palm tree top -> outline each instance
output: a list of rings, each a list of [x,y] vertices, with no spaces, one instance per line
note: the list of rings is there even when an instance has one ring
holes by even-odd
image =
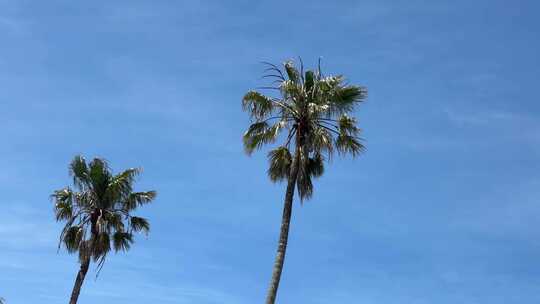
[[[69,169],[70,174],[73,178],[73,189],[69,187],[55,191],[52,195],[55,205],[56,220],[66,222],[61,234],[59,248],[63,243],[68,252],[73,253],[78,252],[80,260],[91,259],[98,263],[98,269],[102,267],[108,253],[113,249],[117,251],[127,251],[133,242],[133,232],[141,232],[148,233],[150,228],[149,222],[144,218],[131,215],[138,207],[151,202],[156,196],[156,191],[138,192],[133,192],[133,186],[136,176],[140,173],[140,169],[130,168],[114,176],[105,159],[95,158],[89,163],[81,156],[76,156],[71,163]]]
[[[301,59],[299,68],[290,60],[279,66],[268,63],[263,77],[272,80],[270,86],[261,88],[275,91],[277,96],[271,96],[252,90],[245,94],[242,103],[243,109],[249,113],[252,122],[242,138],[246,153],[250,154],[268,144],[281,140],[279,146],[268,153],[270,165],[268,171],[271,181],[280,181],[287,178],[293,159],[291,152],[291,144],[298,153],[300,169],[297,184],[301,199],[308,198],[312,195],[311,177],[319,177],[324,172],[324,161],[331,158],[336,151],[341,155],[349,154],[355,157],[365,150],[360,137],[360,130],[356,125],[356,119],[352,116],[355,106],[366,99],[367,91],[366,87],[347,84],[343,75],[324,75],[321,69],[320,60],[317,69],[305,71]]]

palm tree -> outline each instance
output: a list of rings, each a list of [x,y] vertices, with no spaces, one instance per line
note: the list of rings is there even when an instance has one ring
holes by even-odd
[[[104,159],[95,158],[88,164],[82,156],[76,156],[70,164],[69,171],[73,179],[74,190],[68,187],[54,192],[52,196],[55,202],[55,213],[57,221],[66,221],[65,225],[60,235],[60,241],[59,248],[63,243],[69,253],[78,252],[80,267],[70,299],[70,304],[76,303],[91,261],[97,263],[98,273],[102,268],[108,253],[113,249],[117,252],[121,250],[128,251],[133,241],[133,232],[140,232],[149,233],[150,224],[145,218],[134,216],[130,214],[140,206],[151,202],[156,196],[156,191],[140,192],[133,192],[132,187],[136,176],[140,173],[140,169],[130,168],[114,176]]]
[[[269,164],[268,175],[273,182],[287,181],[280,235],[272,276],[265,304],[274,304],[276,297],[285,257],[295,189],[297,187],[301,202],[312,197],[313,189],[312,178],[320,177],[324,171],[324,161],[331,158],[335,151],[342,155],[350,153],[353,157],[360,154],[364,149],[359,136],[360,130],[356,125],[356,120],[349,115],[354,109],[355,105],[366,98],[368,92],[364,87],[346,84],[342,75],[328,77],[321,72],[320,61],[317,69],[304,71],[301,59],[299,70],[292,61],[285,62],[282,68],[267,62],[269,74],[263,76],[274,79],[271,86],[262,88],[278,90],[279,97],[266,96],[257,91],[249,91],[243,98],[243,109],[249,113],[252,122],[243,137],[243,144],[248,155],[265,145],[280,140],[282,144],[268,153]]]
[[[0,304],[5,304],[5,299],[1,297],[0,298]]]

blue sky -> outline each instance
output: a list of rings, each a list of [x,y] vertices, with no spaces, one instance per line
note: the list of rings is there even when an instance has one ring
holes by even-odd
[[[129,303],[242,304],[262,302],[266,291],[278,236],[284,186],[271,184],[266,176],[265,151],[248,158],[242,150],[241,136],[249,121],[241,110],[240,99],[247,90],[263,84],[261,61],[280,62],[300,55],[312,67],[321,55],[326,72],[345,74],[351,83],[367,85],[370,99],[356,111],[368,149],[360,159],[335,159],[316,183],[315,197],[303,205],[295,204],[288,254],[278,299],[279,303],[334,304],[535,304],[540,302],[540,170],[540,106],[536,89],[540,78],[539,5],[537,1],[192,1],[46,1],[0,0],[0,189],[2,196],[0,219],[0,294],[11,303],[66,303],[78,268],[76,257],[55,249],[60,226],[54,222],[50,192],[68,185],[67,165],[75,154],[105,157],[116,170],[137,166],[145,168],[137,189],[159,191],[157,203],[140,211],[152,221],[152,232],[147,239],[142,235],[129,253],[110,257],[98,280],[90,272],[78,303]]]

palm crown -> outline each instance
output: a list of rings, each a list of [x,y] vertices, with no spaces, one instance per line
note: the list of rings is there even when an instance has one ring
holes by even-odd
[[[91,259],[98,263],[98,268],[102,266],[112,247],[115,251],[128,250],[133,242],[133,232],[148,232],[150,227],[146,219],[130,214],[140,206],[152,201],[156,195],[156,191],[140,192],[133,192],[132,187],[135,177],[139,174],[139,169],[131,168],[116,175],[112,174],[106,162],[102,159],[96,158],[87,164],[83,157],[77,155],[70,165],[70,173],[73,177],[73,183],[76,191],[68,187],[54,192],[52,196],[55,202],[55,212],[57,221],[66,221],[65,225],[60,236],[60,246],[62,242],[70,253],[78,252],[80,261]]]
[[[357,103],[363,101],[367,95],[367,91],[364,87],[346,84],[342,75],[328,77],[321,72],[320,61],[317,69],[304,71],[302,64],[297,68],[292,61],[286,61],[282,68],[269,63],[265,77],[274,79],[271,87],[263,87],[279,91],[279,98],[271,97],[256,91],[250,91],[243,97],[243,109],[251,115],[252,123],[244,134],[243,139],[245,149],[248,154],[268,143],[272,143],[281,138],[283,143],[268,153],[269,163],[268,174],[272,181],[278,181],[288,178],[293,162],[298,162],[298,174],[296,182],[301,199],[309,198],[313,193],[312,178],[321,176],[324,171],[324,160],[331,158],[333,153],[357,155],[364,150],[359,134],[360,130],[356,125],[356,120],[350,115]],[[294,160],[290,150],[293,143],[296,151]],[[287,131],[285,136],[280,136],[283,131]]]

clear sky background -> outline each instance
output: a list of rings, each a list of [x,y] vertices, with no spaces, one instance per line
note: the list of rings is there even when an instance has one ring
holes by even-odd
[[[157,202],[140,211],[152,221],[150,237],[139,236],[130,253],[111,256],[97,281],[93,270],[88,274],[79,303],[250,304],[263,302],[271,272],[280,225],[284,185],[273,185],[266,176],[265,150],[247,158],[240,139],[249,121],[241,109],[241,96],[248,90],[264,84],[261,61],[279,62],[302,55],[307,66],[314,66],[320,56],[327,73],[344,73],[351,83],[368,86],[370,99],[356,111],[368,151],[357,160],[336,158],[316,185],[314,198],[302,205],[295,203],[288,254],[278,297],[280,303],[333,304],[538,304],[540,299],[540,107],[537,90],[540,77],[539,1],[244,1],[46,1],[0,0],[0,294],[11,303],[67,303],[78,267],[77,258],[56,249],[60,226],[54,222],[50,193],[70,184],[67,167],[75,154],[105,157],[116,171],[137,166],[145,168],[136,189],[159,191]]]

